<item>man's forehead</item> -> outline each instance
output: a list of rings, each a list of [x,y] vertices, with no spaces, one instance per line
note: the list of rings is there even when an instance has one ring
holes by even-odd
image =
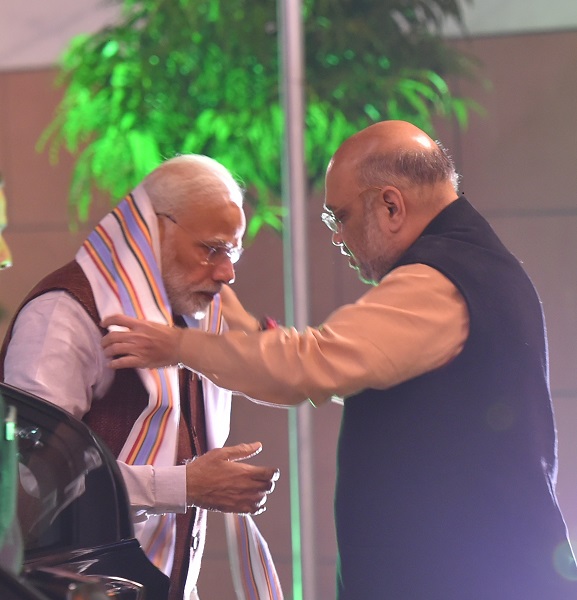
[[[232,201],[228,201],[200,204],[194,208],[183,211],[180,218],[190,231],[197,231],[199,234],[217,239],[223,239],[227,237],[243,235],[245,226],[245,217],[242,208]]]
[[[327,210],[331,212],[338,208],[343,201],[351,196],[358,189],[357,172],[355,164],[351,163],[345,164],[333,159],[329,164],[326,175],[325,184],[325,201],[324,205]]]

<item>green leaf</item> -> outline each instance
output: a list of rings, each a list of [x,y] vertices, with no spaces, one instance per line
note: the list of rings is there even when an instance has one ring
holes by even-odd
[[[278,230],[283,221],[278,212],[285,133],[281,89],[276,2],[261,0],[116,0],[122,11],[117,23],[93,34],[74,37],[61,59],[57,82],[64,87],[62,102],[37,142],[39,151],[48,151],[54,161],[63,147],[74,155],[75,164],[69,197],[77,219],[88,219],[92,189],[101,189],[118,199],[161,161],[183,151],[206,154],[223,163],[245,183],[247,202],[255,210],[247,234],[254,237],[264,226]],[[474,62],[447,45],[438,32],[443,21],[450,18],[462,23],[458,0],[381,0],[375,3],[364,0],[305,0],[303,9],[305,69],[305,167],[311,191],[322,186],[328,159],[345,138],[379,119],[406,119],[432,133],[434,116],[452,117],[465,128],[470,111],[481,112],[472,100],[452,95],[447,80],[476,74]]]

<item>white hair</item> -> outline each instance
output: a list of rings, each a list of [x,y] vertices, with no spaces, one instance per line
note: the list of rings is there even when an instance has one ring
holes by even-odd
[[[203,155],[191,154],[183,154],[166,161],[145,177],[142,184],[151,201],[152,205],[156,212],[164,212],[177,215],[196,204],[222,203],[223,194],[241,208],[243,203],[243,192],[240,186],[228,169],[214,159]]]

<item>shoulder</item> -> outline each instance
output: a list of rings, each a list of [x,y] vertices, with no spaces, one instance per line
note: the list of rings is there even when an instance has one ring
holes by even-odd
[[[60,290],[51,290],[33,298],[24,305],[18,314],[14,324],[14,336],[24,329],[31,329],[39,331],[53,330],[56,336],[62,330],[77,331],[79,335],[83,331],[88,331],[93,335],[100,337],[100,332],[98,327],[83,305],[74,297],[66,291]]]

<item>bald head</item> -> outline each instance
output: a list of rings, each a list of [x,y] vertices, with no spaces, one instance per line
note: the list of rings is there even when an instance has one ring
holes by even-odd
[[[341,145],[335,156],[351,153],[360,157],[372,153],[388,153],[411,150],[416,151],[430,151],[436,146],[435,142],[424,132],[409,122],[392,120],[375,123],[352,136]]]
[[[347,139],[336,152],[329,166],[329,170],[343,166],[355,174],[360,186],[374,186],[393,185],[401,189],[435,186],[434,198],[443,204],[455,198],[458,186],[458,177],[452,160],[444,148],[416,126],[404,121],[384,121],[372,125]]]
[[[401,121],[385,121],[370,126],[345,141],[334,155],[327,170],[325,190],[325,214],[323,219],[333,233],[332,240],[349,258],[350,265],[357,270],[364,281],[376,283],[388,272],[428,225],[444,208],[457,199],[457,176],[451,159],[443,148],[420,129],[409,123]]]

